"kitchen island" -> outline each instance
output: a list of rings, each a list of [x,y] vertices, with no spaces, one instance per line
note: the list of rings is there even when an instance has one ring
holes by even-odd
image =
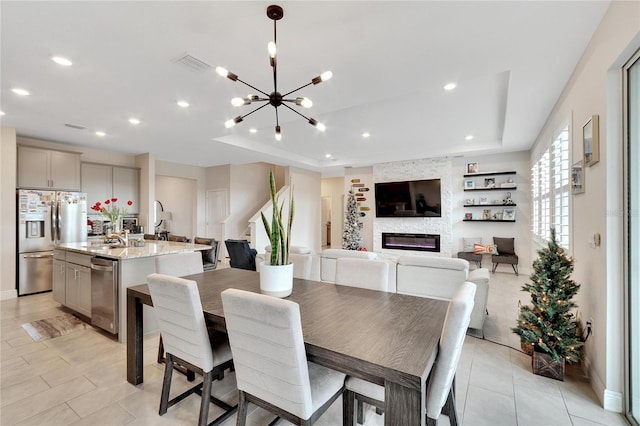
[[[91,258],[107,259],[114,262],[114,280],[116,292],[116,299],[114,319],[119,341],[126,342],[126,288],[133,286],[146,283],[146,276],[155,272],[155,257],[159,256],[211,249],[209,245],[152,240],[146,240],[144,246],[140,247],[129,246],[123,247],[113,247],[107,244],[83,243],[68,243],[56,245],[54,253],[54,265],[53,296],[55,300],[91,319],[91,306],[95,304],[96,293],[93,294],[94,302],[92,302],[91,273]],[[151,332],[157,330],[157,323],[152,309],[146,306],[143,313],[145,326],[144,333]]]

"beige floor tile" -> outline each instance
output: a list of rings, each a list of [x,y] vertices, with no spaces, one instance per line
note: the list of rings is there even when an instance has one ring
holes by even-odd
[[[114,426],[127,425],[134,421],[136,418],[116,403],[104,407],[81,419],[73,423],[74,426],[88,426],[105,425]]]
[[[543,425],[566,426],[571,426],[572,423],[568,414],[562,398],[558,398],[555,394],[548,392],[542,388],[537,389],[530,386],[522,386],[515,384],[515,399],[517,415],[517,422],[518,426],[538,426]]]
[[[516,425],[516,417],[515,406],[513,397],[474,386],[469,385],[464,414],[465,424],[476,426],[511,426]]]
[[[0,402],[0,406],[4,407],[5,406],[33,395],[51,388],[43,381],[41,377],[36,376],[20,383],[2,388],[2,399]]]
[[[0,422],[3,426],[17,423],[30,417],[41,413],[53,407],[70,400],[80,395],[90,392],[95,389],[94,385],[84,378],[80,377],[62,385],[37,393],[33,393],[31,396],[7,405],[3,407]]]
[[[123,380],[121,383],[113,386],[97,388],[90,392],[79,396],[66,402],[80,417],[85,417],[101,409],[128,397],[132,394],[139,391],[135,386]]]
[[[66,404],[64,403],[53,407],[37,415],[28,418],[17,424],[17,426],[65,426],[71,424],[81,418]]]
[[[17,365],[12,369],[2,374],[1,385],[3,389],[7,386],[11,386],[30,379],[37,376],[41,376],[52,371],[69,368],[69,366],[67,362],[58,357],[41,363],[29,364],[23,361],[23,364]],[[49,382],[43,378],[43,380],[48,383],[48,385],[52,387],[57,385]]]

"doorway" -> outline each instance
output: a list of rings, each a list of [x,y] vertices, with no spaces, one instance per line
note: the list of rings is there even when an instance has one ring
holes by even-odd
[[[225,189],[218,189],[214,190],[206,190],[206,209],[205,213],[206,229],[206,237],[212,237],[219,242],[220,246],[219,247],[220,252],[219,257],[223,260],[226,256],[226,248],[224,244],[225,237],[225,224],[224,222],[229,213],[228,200],[228,191]]]

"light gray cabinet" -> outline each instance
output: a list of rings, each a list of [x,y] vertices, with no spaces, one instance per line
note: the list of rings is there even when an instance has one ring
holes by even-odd
[[[139,199],[139,169],[91,163],[82,163],[82,191],[87,193],[87,200],[90,207],[98,201],[102,203],[106,200],[114,197],[118,198],[120,206],[125,207],[127,201],[131,200],[133,205],[127,207],[128,214],[138,214],[140,206]]]
[[[25,146],[18,146],[18,188],[54,189],[76,191],[80,190],[80,154],[76,153],[57,151]]]
[[[65,298],[63,305],[84,315],[91,319],[91,273],[90,264],[92,256],[84,255],[73,253],[67,253],[66,257]]]
[[[66,269],[65,252],[61,250],[54,250],[53,269],[53,277],[52,281],[53,295],[54,300],[62,304],[66,304]]]

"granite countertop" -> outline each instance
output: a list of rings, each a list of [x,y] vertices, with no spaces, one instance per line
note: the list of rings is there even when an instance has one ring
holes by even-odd
[[[210,249],[211,246],[199,244],[152,240],[146,240],[144,247],[121,247],[111,248],[102,244],[93,244],[90,242],[57,244],[55,248],[67,251],[98,256],[108,258],[122,260],[157,256]]]

